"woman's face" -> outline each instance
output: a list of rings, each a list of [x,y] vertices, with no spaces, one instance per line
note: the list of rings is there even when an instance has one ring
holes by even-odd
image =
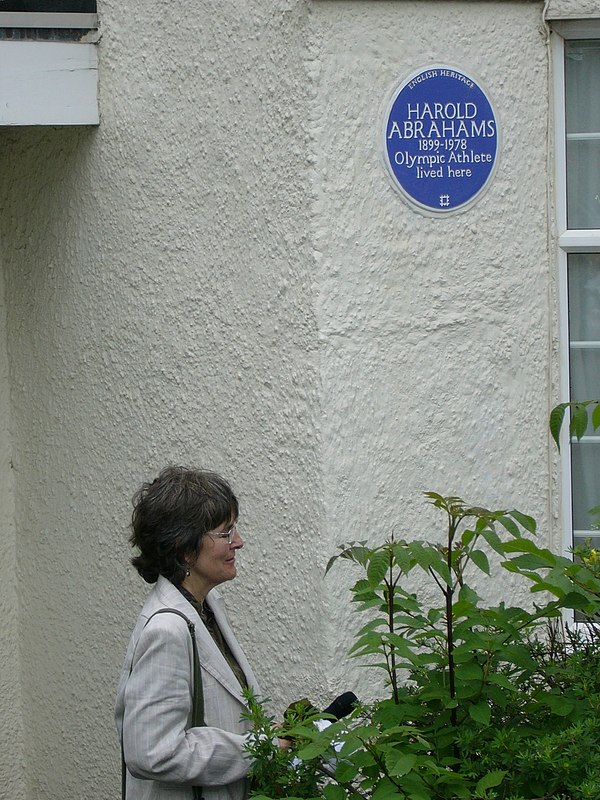
[[[184,580],[183,584],[200,602],[210,590],[222,583],[236,578],[237,570],[235,562],[237,551],[244,546],[244,542],[235,528],[235,522],[224,523],[210,533],[204,535],[199,555],[195,561],[191,557],[188,561],[190,573]],[[230,545],[226,536],[221,537],[217,534],[224,534],[233,529],[234,534]]]

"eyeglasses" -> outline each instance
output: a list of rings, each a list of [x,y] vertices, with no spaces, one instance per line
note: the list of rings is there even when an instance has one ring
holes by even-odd
[[[206,534],[216,539],[227,540],[228,545],[231,545],[236,535],[239,533],[235,523],[228,531],[224,532],[215,532],[211,531]]]

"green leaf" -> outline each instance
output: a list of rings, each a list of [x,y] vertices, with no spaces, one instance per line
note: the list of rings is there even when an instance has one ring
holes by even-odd
[[[547,693],[538,698],[539,702],[548,707],[554,715],[567,717],[575,707],[575,703],[570,699],[563,696],[564,695]]]
[[[335,555],[330,558],[327,564],[325,571],[325,575],[327,575],[330,570],[339,557],[339,555]]]
[[[573,411],[570,426],[570,432],[572,436],[574,435],[577,439],[579,441],[586,431],[588,423],[587,403],[575,403],[573,407]]]
[[[366,634],[378,629],[383,626],[387,627],[388,622],[387,619],[381,618],[377,618],[371,620],[367,623],[357,632],[357,637],[362,637]]]
[[[552,437],[555,443],[560,452],[560,433],[562,426],[566,409],[569,404],[567,403],[561,403],[552,409],[550,416],[549,425]]]
[[[426,545],[419,541],[415,541],[410,543],[409,547],[411,555],[417,565],[426,572],[432,570],[438,573],[447,585],[451,585],[451,577],[446,563],[442,554],[438,548],[430,545]]]
[[[571,609],[584,611],[589,613],[596,614],[598,610],[598,603],[599,601],[597,597],[591,597],[581,592],[571,591],[561,596],[561,605],[567,608]]]
[[[357,769],[352,762],[345,761],[339,761],[336,765],[335,774],[336,780],[337,780],[343,783],[349,783],[356,777]]]
[[[322,790],[323,796],[326,800],[345,800],[346,794],[344,790],[340,785],[331,784],[324,786]]]
[[[325,571],[325,575],[327,575],[336,560],[340,558],[352,561],[364,567],[370,554],[372,551],[365,546],[365,542],[355,543],[353,542],[349,544],[340,546],[340,552],[331,558],[330,558]]]
[[[488,529],[482,530],[481,534],[490,547],[498,554],[503,555],[504,553],[504,544],[496,532],[490,528],[486,528]]]
[[[536,573],[529,575],[523,572],[524,576],[536,581],[535,585],[531,589],[532,592],[548,592],[552,594],[560,600],[563,606],[563,600],[567,594],[564,588],[556,584],[541,580]],[[574,606],[567,605],[566,607],[572,608]]]
[[[469,716],[475,721],[485,726],[489,726],[491,715],[491,709],[487,702],[483,701],[476,704],[468,706],[468,710]]]
[[[435,506],[439,508],[446,508],[446,502],[445,498],[441,495],[432,491],[428,491],[423,493],[431,502]]]
[[[535,670],[537,666],[536,662],[533,658],[528,648],[523,645],[516,644],[508,646],[504,649],[504,656],[516,666],[524,670]]]
[[[523,528],[533,535],[536,533],[537,525],[536,520],[532,517],[521,512],[515,509],[513,509],[510,514]]]
[[[547,566],[552,567],[558,563],[558,557],[546,548],[541,548],[534,542],[530,539],[524,538],[520,538],[517,540],[509,541],[504,544],[504,549],[505,553],[529,553],[543,558]]]
[[[476,786],[476,794],[483,794],[487,789],[498,786],[501,784],[507,772],[503,770],[496,770],[489,773],[479,780]]]
[[[386,548],[375,552],[369,561],[367,569],[367,579],[371,587],[377,586],[381,583],[389,568],[390,556]]]
[[[498,522],[513,536],[516,538],[521,538],[521,533],[517,524],[509,517],[505,515],[499,514],[497,517]]]
[[[319,742],[312,742],[300,749],[298,753],[298,756],[301,760],[306,761],[322,756],[327,750],[327,743],[323,741]]]
[[[475,590],[466,584],[460,587],[459,596],[459,600],[465,602],[471,602],[475,607],[479,600],[479,596]]]
[[[457,621],[461,618],[465,617],[470,618],[472,614],[476,607],[470,600],[458,600],[453,604],[452,609],[454,620]]]
[[[596,401],[595,407],[592,413],[592,425],[595,432],[600,426],[600,401]]]
[[[484,551],[478,550],[473,550],[470,554],[470,558],[473,563],[483,572],[488,575],[490,575],[490,567],[489,562],[487,556]]]
[[[359,736],[351,732],[346,734],[343,741],[343,745],[340,751],[340,758],[344,759],[350,757],[354,752],[363,750],[363,742]],[[365,735],[365,729],[361,729],[361,735]],[[367,735],[369,735],[369,729],[367,726]],[[301,752],[298,757],[302,758]]]
[[[470,680],[481,681],[483,677],[483,671],[481,666],[475,661],[457,665],[456,672],[456,676],[458,680],[465,680],[472,681]]]
[[[398,800],[398,790],[394,783],[392,783],[388,778],[384,778],[379,781],[377,786],[372,795],[372,800]]]
[[[465,529],[462,534],[461,539],[462,544],[465,548],[470,544],[476,535],[476,531],[469,529]]]
[[[403,542],[394,542],[391,546],[391,550],[393,557],[394,564],[404,573],[408,573],[413,568],[410,559],[410,554],[407,548],[406,542],[402,541]]]
[[[525,554],[516,556],[511,559],[511,564],[519,568],[519,570],[528,570],[547,569],[549,565],[546,558],[544,558],[536,554]]]
[[[396,749],[387,754],[385,761],[388,771],[391,776],[397,777],[405,775],[411,771],[416,763],[417,757],[415,754],[398,752]]]
[[[497,673],[490,675],[488,679],[489,683],[499,686],[512,692],[514,692],[516,689],[515,683],[511,680],[505,675],[501,673]]]

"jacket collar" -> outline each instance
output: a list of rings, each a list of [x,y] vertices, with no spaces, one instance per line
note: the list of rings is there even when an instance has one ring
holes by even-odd
[[[183,613],[194,624],[200,662],[203,669],[209,673],[243,704],[245,704],[240,684],[195,609],[178,589],[166,578],[160,576],[144,607],[142,614],[148,617],[160,608],[174,608]],[[249,686],[258,694],[258,688],[255,677],[247,660],[231,629],[225,610],[223,599],[214,588],[205,598],[213,612],[218,625],[235,658],[245,675]]]

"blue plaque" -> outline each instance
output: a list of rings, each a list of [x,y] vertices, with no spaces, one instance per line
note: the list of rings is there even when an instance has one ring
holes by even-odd
[[[481,86],[469,75],[447,66],[433,66],[413,74],[403,82],[394,93],[386,115],[385,134],[385,160],[395,186],[412,205],[427,213],[443,215],[468,208],[488,186],[496,165],[499,143],[498,124],[490,101]]]

